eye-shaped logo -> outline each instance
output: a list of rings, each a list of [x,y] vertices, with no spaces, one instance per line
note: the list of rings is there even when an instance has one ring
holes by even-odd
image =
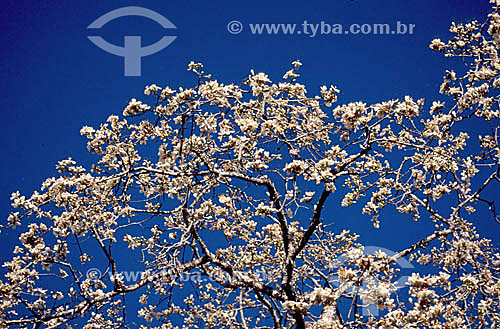
[[[343,264],[349,263],[350,259],[360,257],[363,255],[373,255],[378,252],[382,252],[390,258],[396,254],[394,251],[381,247],[375,246],[364,246],[363,250],[358,250],[359,254],[355,254],[350,256],[346,254],[341,255],[336,258],[336,265],[331,267],[331,269],[338,268]],[[370,296],[366,296],[365,307],[363,307],[362,314],[365,316],[379,316],[379,310],[375,300],[370,300]],[[405,272],[409,272],[415,268],[406,258],[398,258],[395,262],[396,265]],[[394,291],[391,294],[397,290],[405,288],[408,280],[408,275],[401,275],[400,273],[399,279],[393,283],[394,287],[393,286]],[[376,284],[380,281],[374,277],[367,277],[361,284],[361,290],[369,288],[369,284]],[[339,279],[338,275],[334,275],[331,284],[339,287],[342,283]],[[346,291],[349,292],[354,292],[357,288],[353,287]]]
[[[174,36],[163,36],[160,40],[153,44],[145,47],[141,46],[141,36],[124,36],[124,47],[120,47],[109,43],[99,36],[88,36],[89,40],[99,47],[107,52],[124,58],[125,76],[141,76],[141,58],[158,52],[173,42],[177,38]],[[92,29],[98,29],[110,21],[120,17],[129,16],[140,16],[145,17],[157,22],[164,28],[177,28],[168,19],[156,12],[146,8],[130,6],[114,10],[103,15],[90,24],[87,28]]]

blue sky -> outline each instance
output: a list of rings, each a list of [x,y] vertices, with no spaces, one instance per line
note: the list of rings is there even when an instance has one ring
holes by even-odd
[[[457,64],[430,50],[427,45],[435,37],[447,38],[450,21],[461,22],[484,18],[489,8],[488,0],[403,2],[398,0],[370,1],[355,0],[290,2],[266,1],[239,2],[235,1],[200,2],[192,1],[108,1],[104,2],[18,1],[8,0],[3,3],[0,23],[2,43],[0,72],[3,95],[3,127],[0,131],[0,141],[2,148],[0,207],[2,216],[6,217],[10,209],[9,194],[16,190],[27,193],[37,188],[43,179],[55,174],[55,162],[68,156],[80,161],[88,159],[84,138],[78,134],[83,125],[97,125],[113,113],[120,113],[131,97],[148,100],[142,93],[145,85],[151,83],[176,87],[193,84],[192,75],[185,71],[190,60],[204,62],[206,71],[222,82],[241,81],[251,69],[268,73],[272,79],[278,80],[289,67],[292,60],[299,59],[303,62],[301,81],[307,85],[309,92],[316,93],[322,84],[336,84],[341,91],[340,102],[363,100],[368,103],[409,95],[426,98],[428,104],[438,97],[437,93],[444,69]],[[305,35],[253,35],[248,24],[265,23],[290,23],[302,27],[304,20],[309,23],[350,24],[388,23],[392,27],[399,21],[405,24],[415,24],[413,34],[397,35]],[[144,46],[159,40],[164,34],[178,36],[173,43],[158,53],[142,58],[142,75],[138,77],[124,77],[123,58],[104,52],[87,39],[87,35],[100,35],[109,42],[121,46],[125,35],[140,35]],[[93,20],[114,9],[131,5],[149,8],[168,18],[178,28],[165,30],[158,23],[143,17],[123,17],[110,22],[96,32],[86,28]],[[243,25],[242,33],[232,35],[227,30],[227,23],[238,19]],[[485,220],[488,226],[487,233],[500,231],[490,220]]]
[[[206,71],[222,82],[241,81],[251,69],[268,73],[273,80],[279,80],[295,58],[302,60],[301,79],[312,95],[324,84],[334,84],[342,91],[339,102],[362,101],[369,103],[410,95],[416,98],[425,97],[427,105],[439,98],[438,91],[444,70],[457,64],[430,50],[428,46],[432,38],[446,39],[449,35],[448,28],[451,21],[465,22],[475,18],[484,19],[489,9],[489,0],[432,0],[410,1],[393,0],[277,1],[103,1],[48,1],[4,0],[0,14],[1,62],[0,68],[3,122],[0,137],[3,159],[0,165],[0,215],[6,218],[10,210],[9,194],[17,189],[28,194],[39,187],[44,178],[55,175],[55,162],[70,156],[80,162],[88,162],[85,140],[78,132],[83,125],[96,126],[110,115],[121,113],[130,98],[148,99],[143,95],[144,85],[152,83],[174,87],[194,84],[193,76],[185,69],[190,60],[204,62]],[[142,59],[142,75],[138,77],[124,77],[123,58],[106,53],[87,40],[88,35],[100,35],[111,44],[122,45],[125,35],[141,35],[143,45],[150,45],[166,34],[158,23],[142,17],[123,17],[108,23],[97,34],[85,28],[97,18],[114,9],[131,5],[146,7],[168,18],[178,29],[165,32],[178,37],[173,43],[160,52]],[[265,23],[287,23],[301,25],[305,21],[310,23],[349,24],[389,23],[392,27],[399,21],[405,24],[415,24],[413,34],[397,35],[282,35],[252,35],[248,24]],[[411,223],[394,224],[384,232],[373,230],[368,218],[346,211],[347,220],[338,226],[353,227],[369,244],[376,240],[386,242],[388,249],[402,247],[408,240],[423,236],[426,227]],[[478,219],[478,231],[493,239],[500,235],[500,226],[489,217]],[[243,25],[243,31],[237,35],[227,32],[227,23],[238,19]],[[10,249],[16,240],[10,232],[3,243]]]

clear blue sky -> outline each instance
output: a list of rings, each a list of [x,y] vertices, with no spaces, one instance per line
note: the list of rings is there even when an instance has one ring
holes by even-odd
[[[408,94],[416,98],[425,97],[427,105],[436,99],[444,70],[455,64],[427,48],[432,38],[446,39],[449,35],[448,28],[451,21],[465,22],[475,18],[484,19],[489,9],[489,0],[436,0],[404,1],[400,0],[256,1],[49,1],[3,0],[0,14],[2,118],[0,137],[2,156],[0,172],[0,216],[6,218],[10,210],[9,194],[17,189],[26,194],[38,188],[44,178],[55,175],[55,162],[69,156],[84,163],[88,162],[85,140],[78,132],[83,125],[97,125],[113,113],[120,114],[130,98],[148,99],[142,94],[145,85],[151,83],[175,87],[193,84],[192,75],[185,70],[190,60],[203,62],[207,71],[222,82],[241,81],[251,69],[268,73],[273,80],[278,80],[289,67],[292,60],[299,59],[303,62],[301,82],[307,85],[310,93],[316,93],[322,84],[334,84],[342,91],[340,102],[363,100],[368,103],[401,97]],[[174,35],[178,38],[164,50],[142,59],[142,77],[124,77],[123,58],[104,52],[89,41],[86,36],[97,34],[85,29],[91,22],[113,9],[131,5],[149,8],[168,18],[178,29],[166,31],[168,35]],[[395,23],[415,24],[413,34],[399,35],[270,35],[252,35],[248,23],[294,23],[300,26],[305,20],[310,23],[349,24]],[[423,224],[408,223],[408,217],[398,224],[375,231],[369,223],[369,218],[347,211],[343,221],[339,219],[338,227],[353,227],[368,244],[386,242],[382,247],[396,249],[420,237],[427,231]],[[164,35],[164,30],[156,22],[140,17],[123,17],[108,23],[97,33],[110,43],[122,45],[124,35],[141,35],[143,45],[153,44]],[[478,229],[493,240],[500,235],[500,226],[489,217],[477,219]],[[243,22],[243,32],[233,35],[227,31],[227,24],[234,19]],[[2,243],[11,249],[15,241],[15,236],[9,233]]]
[[[408,94],[416,98],[425,97],[428,103],[435,99],[444,70],[453,64],[428,48],[429,41],[436,37],[444,39],[449,36],[448,28],[451,21],[464,22],[475,18],[484,19],[489,7],[488,0],[361,1],[357,0],[318,1],[255,1],[249,2],[227,1],[85,1],[45,1],[5,0],[0,14],[1,44],[0,66],[3,122],[0,139],[3,155],[0,173],[0,213],[5,219],[10,209],[9,194],[17,189],[26,193],[38,188],[43,179],[54,174],[56,161],[71,156],[79,162],[88,159],[84,138],[78,134],[83,125],[97,125],[113,113],[120,113],[130,98],[148,99],[142,94],[145,85],[151,83],[174,86],[193,85],[192,75],[185,70],[189,60],[204,62],[207,71],[223,82],[241,81],[251,69],[266,72],[277,81],[289,67],[292,60],[299,59],[303,62],[302,81],[311,93],[317,92],[320,85],[333,83],[342,90],[340,102],[363,100],[368,103],[399,97]],[[159,40],[165,33],[159,24],[144,17],[123,17],[110,22],[96,33],[85,28],[94,20],[113,9],[131,5],[149,8],[168,18],[178,28],[166,30],[167,34],[177,36],[176,40],[162,51],[142,59],[142,77],[124,77],[123,58],[106,53],[87,40],[87,35],[100,35],[109,42],[121,46],[125,35],[140,35],[144,46]],[[252,35],[249,23],[289,23],[301,26],[304,21],[310,23],[349,24],[395,23],[415,24],[413,34],[399,35],[304,35]],[[238,19],[243,25],[243,32],[233,35],[227,31],[227,23]],[[488,235],[500,233],[498,226],[485,219]],[[359,230],[370,229],[360,224]]]

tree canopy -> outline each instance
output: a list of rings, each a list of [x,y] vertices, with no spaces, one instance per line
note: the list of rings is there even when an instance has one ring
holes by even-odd
[[[151,84],[144,91],[152,99],[151,106],[132,98],[120,116],[112,115],[98,127],[83,126],[80,133],[88,138],[87,147],[97,160],[87,169],[69,158],[58,163],[59,176],[46,179],[30,197],[14,192],[11,198],[14,209],[5,226],[22,229],[11,260],[4,263],[5,275],[0,284],[0,327],[50,327],[117,328],[126,327],[196,328],[492,328],[500,326],[500,256],[489,241],[478,234],[474,226],[480,221],[500,222],[490,193],[500,182],[499,116],[500,60],[500,1],[496,1],[485,22],[452,23],[450,41],[432,40],[430,48],[445,56],[459,59],[464,66],[446,70],[439,92],[447,101],[416,99],[409,96],[367,104],[363,101],[337,105],[339,90],[336,86],[322,86],[318,94],[310,97],[298,74],[302,64],[297,60],[278,83],[265,74],[252,71],[241,83],[223,84],[204,71],[203,64],[191,62],[188,68],[195,76],[193,87],[173,89]],[[387,212],[398,212],[400,218],[432,222],[434,228],[421,240],[408,232],[408,247],[390,255],[383,251],[366,253],[355,232],[333,230],[331,223],[336,214],[324,208],[353,207],[379,230]],[[419,265],[401,286],[397,262],[405,257]]]

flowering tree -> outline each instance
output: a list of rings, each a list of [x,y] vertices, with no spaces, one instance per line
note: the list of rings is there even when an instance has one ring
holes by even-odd
[[[435,100],[430,107],[408,96],[371,105],[359,102],[336,106],[338,88],[322,86],[319,96],[307,96],[305,86],[297,82],[300,64],[297,60],[279,83],[272,83],[266,74],[252,72],[240,85],[219,83],[204,72],[201,64],[191,63],[188,68],[198,78],[195,87],[175,90],[150,84],[144,93],[154,97],[154,107],[132,99],[122,113],[129,120],[113,115],[98,128],[83,127],[81,133],[88,138],[88,150],[99,158],[88,171],[70,159],[58,162],[59,177],[45,179],[40,190],[27,197],[12,193],[13,212],[8,218],[8,226],[23,228],[12,259],[4,264],[7,273],[0,283],[0,327],[60,327],[81,324],[85,328],[133,327],[138,316],[156,327],[172,328],[183,323],[184,328],[491,328],[500,326],[500,255],[494,252],[489,240],[481,238],[475,231],[476,210],[491,212],[493,220],[499,221],[494,202],[484,195],[500,181],[500,153],[498,132],[500,73],[500,0],[484,23],[451,24],[451,41],[433,40],[430,47],[448,57],[460,57],[466,65],[463,72],[447,71],[439,92],[448,96],[447,104]],[[367,255],[356,240],[358,236],[347,231],[333,232],[330,224],[334,215],[323,210],[331,205],[333,193],[341,196],[341,207],[359,206],[377,229],[384,220],[383,211],[396,211],[418,221],[433,221],[435,229],[420,241],[409,235],[409,247],[390,256],[382,251]],[[422,269],[410,275],[404,291],[395,283],[400,276],[394,264],[403,257],[417,261]],[[123,275],[133,261],[143,274],[132,279]],[[85,271],[96,262],[103,264],[104,271]],[[198,280],[184,282],[185,274],[198,275]],[[375,304],[378,312],[366,312],[367,306]],[[465,130],[474,124],[473,137]]]

